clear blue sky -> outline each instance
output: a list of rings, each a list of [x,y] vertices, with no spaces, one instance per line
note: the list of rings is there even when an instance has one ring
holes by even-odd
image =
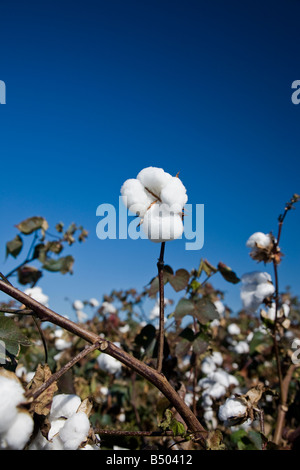
[[[250,260],[245,242],[254,231],[277,231],[277,217],[294,192],[299,192],[300,107],[291,103],[291,83],[300,78],[299,51],[300,30],[299,26],[300,4],[298,0],[275,1],[191,0],[181,1],[154,0],[12,1],[1,3],[0,43],[1,47],[0,76],[7,86],[7,104],[0,106],[0,154],[1,162],[0,211],[1,215],[0,256],[1,271],[6,272],[15,264],[11,261],[5,262],[5,243],[17,234],[14,225],[29,216],[43,215],[52,228],[57,221],[81,223],[90,233],[88,241],[65,252],[75,255],[74,276],[47,273],[40,284],[49,296],[51,308],[70,315],[71,311],[65,298],[98,298],[116,288],[143,287],[155,275],[159,246],[147,240],[115,240],[99,241],[96,236],[96,208],[103,203],[117,204],[121,185],[146,166],[158,166],[175,175],[178,171],[187,189],[190,204],[205,204],[205,244],[201,251],[185,251],[185,240],[169,242],[166,248],[166,262],[176,269],[197,267],[202,256],[214,264],[223,261],[239,274],[265,267]],[[290,286],[299,295],[299,234],[300,206],[287,217],[282,236],[282,247],[285,257],[280,268],[280,287]],[[226,291],[226,301],[236,312],[240,307],[239,286],[231,286],[216,276],[215,286]]]

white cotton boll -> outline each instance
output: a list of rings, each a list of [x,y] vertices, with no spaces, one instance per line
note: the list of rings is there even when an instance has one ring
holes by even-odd
[[[51,440],[53,441],[47,441],[46,445],[44,446],[43,450],[52,451],[61,450],[65,450],[64,445],[64,444],[60,438],[60,437],[61,436],[57,435]]]
[[[89,301],[90,306],[95,307],[95,308],[99,306],[100,304],[98,300],[94,298],[91,298]]]
[[[271,278],[270,274],[266,272],[254,271],[255,272],[245,273],[241,278],[241,280],[243,284],[259,284],[264,283],[268,281],[271,282]]]
[[[203,408],[205,409],[209,408],[213,405],[213,401],[209,394],[205,393],[203,393],[201,403]]]
[[[5,433],[12,424],[17,416],[18,411],[17,406],[25,400],[24,395],[24,390],[20,382],[17,380],[2,376],[0,376],[0,434]]]
[[[73,303],[73,307],[75,310],[79,310],[79,311],[84,309],[84,303],[80,300],[75,300]]]
[[[155,199],[151,194],[146,191],[142,183],[137,179],[127,179],[121,188],[121,193],[123,202],[128,209],[133,213],[143,216],[146,211],[151,204]]]
[[[31,415],[27,412],[20,411],[7,431],[2,437],[6,443],[9,448],[13,450],[22,450],[28,442],[31,435],[33,431],[34,423]]]
[[[159,317],[160,313],[160,308],[158,303],[156,303],[150,312],[149,319],[152,320],[153,320]]]
[[[262,246],[260,247],[267,248],[271,243],[271,238],[269,234],[265,234],[261,232],[256,232],[250,236],[245,245],[251,248],[256,248],[257,245]]]
[[[213,351],[212,355],[211,356],[213,361],[216,365],[221,366],[223,363],[223,357],[221,353],[217,351]]]
[[[219,300],[217,300],[214,302],[214,306],[216,307],[218,314],[219,312],[220,317],[222,317],[225,311],[225,307],[223,303]]]
[[[237,386],[239,383],[237,379],[232,375],[228,373],[222,369],[217,369],[210,377],[210,379],[223,386],[227,388],[232,385],[233,385]]]
[[[222,396],[226,394],[226,390],[225,386],[219,383],[215,382],[208,390],[207,388],[207,393],[213,398],[218,399]]]
[[[65,339],[61,338],[57,338],[55,341],[55,348],[59,351],[61,351],[70,348],[72,346],[72,342],[70,341],[66,341]]]
[[[142,228],[144,232],[148,239],[154,242],[159,243],[172,240],[177,239],[181,237],[184,229],[181,215],[172,213],[167,209],[165,205],[154,204],[146,213],[143,221]]]
[[[144,188],[148,188],[152,193],[159,197],[164,186],[172,179],[171,175],[160,168],[154,167],[149,167],[140,171],[137,176],[137,180],[141,182]]]
[[[216,365],[212,358],[209,356],[203,359],[201,366],[201,370],[203,374],[208,375],[215,371],[216,369]]]
[[[88,317],[88,315],[84,312],[80,310],[77,310],[76,313],[77,318],[78,322],[84,322]]]
[[[47,307],[48,307],[49,297],[44,294],[41,287],[35,286],[35,287],[24,290],[25,295],[26,294],[38,302]]]
[[[252,341],[254,334],[252,331],[247,335],[246,341],[249,343]]]
[[[99,353],[101,354],[97,357],[97,362],[100,369],[108,373],[115,374],[121,370],[122,366],[121,362],[112,357],[107,354],[103,353]]]
[[[284,303],[282,306],[283,315],[286,317],[288,317],[290,310],[290,306],[288,304]]]
[[[110,302],[104,301],[101,306],[102,310],[104,314],[115,314],[117,311],[116,307],[112,304]]]
[[[130,326],[127,324],[121,327],[119,327],[119,331],[123,334],[127,333],[130,329]]]
[[[181,213],[183,208],[186,203],[188,199],[186,192],[186,189],[180,179],[176,177],[172,177],[161,191],[160,198],[162,203],[167,205],[176,213]]]
[[[79,396],[74,394],[58,394],[53,397],[52,403],[49,416],[51,422],[56,419],[64,417],[64,418],[68,418],[74,414],[77,410],[81,403],[81,400]]]
[[[66,419],[64,418],[57,418],[59,419],[55,419],[51,420],[51,426],[48,433],[48,440],[52,440],[55,435],[59,433],[59,432],[65,424],[66,423]]]
[[[68,418],[65,424],[59,433],[59,437],[63,443],[65,450],[77,450],[80,444],[86,440],[89,432],[90,426],[89,420],[86,414],[82,412],[78,412]]]
[[[240,328],[237,324],[233,323],[231,323],[227,328],[228,333],[231,335],[239,335],[241,332]]]
[[[240,293],[241,299],[243,303],[243,308],[247,311],[251,312],[255,312],[258,308],[265,298],[273,294],[275,290],[275,288],[271,281],[271,277],[268,273],[264,272],[254,272],[242,275],[242,285]]]
[[[249,353],[249,344],[245,341],[241,341],[236,344],[238,345],[235,345],[234,350],[237,354],[245,354]]]
[[[231,397],[226,400],[225,404],[221,405],[219,409],[218,416],[221,421],[225,421],[225,422],[231,419],[232,418],[241,418],[246,415],[247,409],[246,405],[245,405],[237,398],[236,398]]]

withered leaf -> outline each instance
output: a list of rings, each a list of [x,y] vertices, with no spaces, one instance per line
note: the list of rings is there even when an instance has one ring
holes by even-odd
[[[55,381],[31,403],[30,411],[35,413],[39,415],[47,416],[49,414],[52,401],[54,393],[58,390],[58,388]],[[35,391],[50,378],[52,374],[50,369],[47,364],[43,365],[39,364],[35,374],[31,382],[29,383],[28,387],[30,391]]]

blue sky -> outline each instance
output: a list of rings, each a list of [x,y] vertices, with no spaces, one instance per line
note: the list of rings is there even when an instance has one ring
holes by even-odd
[[[53,309],[71,316],[71,310],[65,298],[98,298],[115,288],[144,287],[155,274],[159,246],[147,240],[99,240],[96,235],[96,208],[103,203],[117,204],[121,185],[147,166],[159,166],[174,175],[179,171],[191,204],[205,204],[205,246],[199,251],[185,251],[185,239],[167,243],[165,261],[175,269],[197,267],[202,256],[214,264],[222,261],[232,267],[238,275],[258,269],[272,270],[252,261],[245,246],[246,239],[255,231],[277,231],[277,217],[293,193],[299,192],[300,107],[291,102],[291,83],[300,78],[299,55],[299,1],[199,1],[133,0],[24,2],[12,1],[1,4],[1,48],[0,79],[6,83],[7,101],[0,108],[0,143],[1,168],[0,209],[1,219],[0,244],[3,250],[0,256],[1,272],[8,272],[14,265],[13,259],[5,262],[5,243],[16,235],[15,224],[32,215],[43,215],[52,227],[59,221],[82,224],[90,233],[87,243],[66,250],[76,258],[73,276],[47,273],[39,284],[48,295]],[[281,245],[285,256],[280,268],[280,287],[291,286],[294,293],[299,295],[299,228],[300,206],[286,218]],[[239,287],[227,284],[217,275],[213,284],[226,292],[225,301],[236,311],[240,309]]]

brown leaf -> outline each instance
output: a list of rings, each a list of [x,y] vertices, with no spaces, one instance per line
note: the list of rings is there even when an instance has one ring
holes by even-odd
[[[30,411],[34,412],[39,415],[47,416],[49,414],[54,393],[58,390],[56,382],[54,382],[32,402],[31,406]],[[29,383],[28,388],[31,392],[35,391],[44,383],[50,378],[52,374],[50,368],[46,363],[44,366],[39,364],[35,374],[31,382]]]

